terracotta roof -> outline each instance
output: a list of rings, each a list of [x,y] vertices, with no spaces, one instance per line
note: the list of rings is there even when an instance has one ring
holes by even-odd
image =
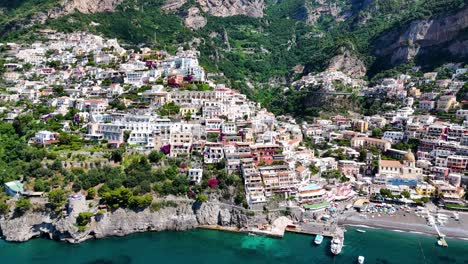
[[[381,163],[380,161],[381,166],[392,167],[402,167],[402,165],[399,161],[389,160],[381,160]]]
[[[288,144],[291,145],[298,143],[300,140],[298,139],[293,139],[289,141]]]
[[[301,173],[304,171],[305,171],[306,168],[304,166],[300,166],[296,168],[296,172],[297,171]]]

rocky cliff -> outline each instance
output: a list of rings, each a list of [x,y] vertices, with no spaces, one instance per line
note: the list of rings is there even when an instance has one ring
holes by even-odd
[[[111,12],[115,10],[115,8],[124,0],[68,0],[63,3],[63,12],[66,14],[76,11],[86,14],[102,12]]]
[[[188,9],[187,13],[184,17],[184,25],[192,29],[196,29],[203,28],[206,24],[207,23],[207,19],[202,15],[198,7],[192,7]]]
[[[374,53],[378,56],[390,56],[392,64],[395,64],[407,62],[419,55],[429,51],[431,47],[438,47],[444,49],[453,55],[466,55],[468,48],[468,41],[461,39],[463,34],[465,34],[468,27],[468,8],[465,8],[454,14],[434,19],[418,20],[412,22],[401,30],[395,30],[387,33],[382,36],[376,41]],[[439,47],[443,45],[446,47]]]
[[[243,15],[253,17],[263,17],[263,12],[265,5],[263,0],[197,0],[202,10],[207,13],[213,16],[217,16],[224,17],[230,16]]]
[[[5,240],[10,241],[22,242],[38,236],[74,243],[78,243],[93,238],[101,238],[109,236],[122,236],[137,232],[171,230],[186,230],[202,225],[217,225],[235,227],[242,227],[246,226],[249,218],[242,209],[225,205],[210,203],[201,204],[186,202],[178,202],[177,207],[169,207],[163,208],[156,212],[152,212],[148,209],[137,212],[129,210],[120,209],[95,216],[84,232],[80,232],[75,224],[76,222],[75,218],[69,217],[65,217],[53,218],[49,213],[39,212],[30,212],[20,217],[5,219],[0,219],[0,230]]]
[[[332,58],[329,62],[328,71],[340,71],[349,76],[353,78],[361,78],[365,76],[367,70],[365,64],[356,56],[347,50],[343,50],[340,54]]]

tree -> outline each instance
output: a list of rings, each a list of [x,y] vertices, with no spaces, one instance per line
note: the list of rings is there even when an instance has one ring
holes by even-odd
[[[58,137],[59,143],[61,145],[69,145],[72,143],[72,139],[73,140],[71,135],[65,132],[61,132]]]
[[[87,199],[91,200],[95,198],[96,194],[96,190],[94,188],[90,188],[87,190],[87,194],[86,199]]]
[[[153,163],[157,163],[161,160],[164,155],[161,151],[153,150],[153,152],[152,150],[148,156],[148,160]]]
[[[40,179],[36,179],[34,183],[34,191],[38,192],[42,192],[46,191],[47,187],[48,187],[45,182],[44,180],[39,178]]]
[[[48,194],[48,200],[52,208],[52,209],[57,210],[59,209],[65,204],[66,200],[66,194],[64,190],[60,189],[52,189]]]
[[[159,110],[159,114],[163,116],[175,115],[179,113],[180,109],[180,106],[176,105],[174,102],[170,102],[163,105]]]
[[[5,215],[9,213],[9,206],[4,200],[0,200],[0,215]]]
[[[234,199],[235,204],[237,205],[244,204],[242,203],[246,200],[245,199],[244,195],[240,194],[237,194]]]
[[[391,192],[389,189],[382,188],[381,190],[380,188],[380,194],[385,197],[393,197],[393,196]]]
[[[208,133],[207,134],[207,140],[211,142],[216,142],[219,136],[218,133],[210,132]]]
[[[20,197],[15,203],[15,211],[20,214],[22,214],[29,210],[32,206],[30,200],[24,197]]]
[[[122,162],[123,158],[123,155],[125,151],[123,148],[119,147],[118,149],[114,150],[111,154],[111,160],[112,160],[117,163],[118,163]]]
[[[106,79],[102,80],[101,85],[104,86],[110,86],[112,83],[112,79],[110,78],[104,78]]]
[[[150,194],[147,194],[143,196],[134,196],[130,197],[129,202],[129,207],[134,209],[138,209],[147,207],[147,206],[151,205],[153,198],[154,197]]]
[[[372,137],[381,137],[382,135],[383,134],[381,129],[380,128],[376,128],[372,130]]]
[[[411,195],[409,191],[407,190],[403,190],[401,193],[402,196],[408,199],[409,199]]]
[[[83,227],[89,224],[91,220],[92,216],[93,218],[93,213],[89,212],[80,212],[76,220],[78,226]]]
[[[310,164],[309,167],[308,167],[311,173],[311,175],[315,175],[319,173],[320,171],[320,169],[314,164]]]
[[[423,203],[428,203],[429,202],[429,198],[425,196],[420,199]]]
[[[208,201],[208,197],[206,195],[202,194],[198,194],[196,197],[196,201],[202,203],[206,202]]]

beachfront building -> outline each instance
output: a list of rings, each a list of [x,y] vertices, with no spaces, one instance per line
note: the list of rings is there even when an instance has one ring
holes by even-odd
[[[326,195],[327,192],[320,185],[316,184],[310,184],[298,188],[296,199],[300,204],[312,204],[321,203],[325,201]]]
[[[435,195],[436,189],[434,186],[427,183],[420,183],[416,186],[416,190],[415,188],[417,194],[423,196],[431,196]]]
[[[258,169],[263,180],[266,195],[269,196],[275,193],[290,193],[295,191],[298,181],[296,177],[295,171],[290,170],[288,165],[271,165],[269,166],[259,166]]]

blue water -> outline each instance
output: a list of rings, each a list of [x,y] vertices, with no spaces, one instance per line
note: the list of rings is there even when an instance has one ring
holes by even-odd
[[[182,232],[167,232],[135,234],[125,237],[118,237],[89,241],[76,245],[42,239],[35,239],[25,243],[10,243],[0,240],[0,257],[1,263],[71,263],[120,263],[227,263],[240,264],[305,263],[309,264],[322,263],[357,263],[357,257],[362,254],[366,259],[365,263],[380,263],[384,264],[397,263],[468,263],[468,242],[454,239],[448,239],[449,248],[436,247],[436,237],[406,233],[400,233],[391,231],[367,229],[367,233],[358,233],[352,227],[346,232],[345,246],[341,255],[334,257],[329,252],[330,239],[325,238],[320,246],[315,245],[311,236],[287,233],[283,239],[278,239],[209,230],[194,230]]]

